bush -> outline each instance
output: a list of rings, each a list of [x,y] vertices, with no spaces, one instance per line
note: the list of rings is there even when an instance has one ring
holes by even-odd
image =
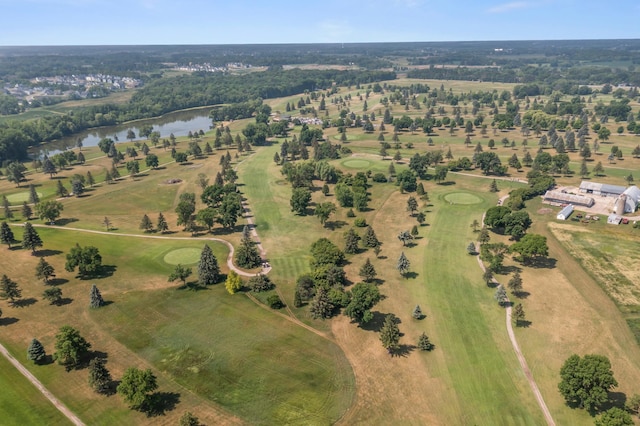
[[[355,215],[355,214],[353,210],[351,209],[349,209],[346,215],[346,216],[351,218],[356,216]]]
[[[367,225],[366,219],[364,218],[356,218],[354,221],[354,225],[357,227],[366,227]]]
[[[267,304],[273,309],[279,309],[283,307],[284,307],[284,303],[282,301],[279,297],[280,296],[273,294],[275,295],[270,295],[267,299]]]
[[[261,292],[271,290],[274,286],[270,279],[265,275],[261,274],[257,274],[248,280],[248,285],[252,292]]]
[[[382,173],[377,173],[373,175],[372,179],[374,182],[381,183],[386,183],[387,181],[387,180],[386,176]]]

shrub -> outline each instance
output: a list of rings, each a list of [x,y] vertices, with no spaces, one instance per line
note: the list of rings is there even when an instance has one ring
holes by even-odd
[[[248,285],[250,289],[254,292],[261,292],[271,290],[274,286],[274,285],[269,278],[265,275],[261,274],[257,274],[248,280]]]
[[[381,183],[386,183],[387,181],[387,180],[386,176],[382,173],[377,173],[373,175],[372,179],[374,182]]]
[[[366,227],[367,225],[366,219],[364,218],[356,218],[354,221],[354,225],[357,227]]]
[[[270,295],[267,299],[267,304],[273,309],[279,309],[283,307],[284,307],[284,303],[282,301],[279,296],[274,294],[275,295]]]

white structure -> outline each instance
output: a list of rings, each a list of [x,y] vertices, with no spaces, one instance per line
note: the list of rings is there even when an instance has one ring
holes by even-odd
[[[552,203],[556,203],[563,204],[568,203],[583,206],[590,207],[594,205],[595,201],[592,197],[588,197],[580,195],[572,194],[568,193],[564,191],[553,190],[549,190],[544,194],[543,198],[545,202]]]
[[[557,219],[560,220],[567,220],[569,216],[570,216],[574,209],[574,205],[569,204],[560,211],[557,215]]]
[[[635,212],[637,208],[640,201],[640,189],[636,186],[629,186],[624,192],[622,196],[626,196],[625,202],[624,213],[631,213]]]
[[[617,225],[619,225],[622,221],[622,217],[618,215],[614,214],[612,214],[608,216],[607,221],[608,224]]]
[[[605,184],[593,182],[586,181],[582,181],[579,190],[584,193],[602,196],[606,196],[617,197],[624,193],[627,188],[623,186]]]

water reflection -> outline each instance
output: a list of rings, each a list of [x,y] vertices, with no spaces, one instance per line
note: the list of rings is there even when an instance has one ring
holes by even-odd
[[[202,130],[207,132],[212,124],[209,115],[211,108],[174,112],[159,118],[141,120],[125,124],[110,126],[84,131],[69,137],[48,143],[34,149],[33,153],[37,156],[53,155],[67,149],[76,147],[77,141],[81,140],[83,147],[97,146],[101,139],[108,137],[117,142],[125,142],[128,130],[133,130],[136,136],[136,140],[147,140],[139,137],[140,127],[147,125],[152,125],[154,131],[160,132],[161,139],[166,138],[172,133],[177,137],[188,135],[189,131],[194,132]]]

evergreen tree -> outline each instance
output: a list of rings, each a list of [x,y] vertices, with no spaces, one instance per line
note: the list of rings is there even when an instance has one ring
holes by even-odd
[[[366,247],[373,248],[379,245],[380,243],[376,236],[375,232],[371,226],[367,226],[363,239],[363,245]]]
[[[92,187],[95,185],[95,179],[90,171],[87,171],[86,177],[86,181],[89,186]]]
[[[165,219],[163,214],[160,212],[158,216],[157,224],[156,228],[159,232],[164,233],[169,230],[168,225],[166,219]]]
[[[0,226],[0,242],[3,244],[7,244],[9,249],[11,248],[11,245],[15,239],[12,230],[8,224],[8,223],[3,221],[1,225]]]
[[[13,219],[14,215],[10,207],[10,204],[6,196],[3,195],[2,199],[3,203],[4,215],[5,219]]]
[[[46,352],[44,347],[38,339],[33,338],[27,350],[27,359],[32,361],[36,364],[39,364],[46,360]]]
[[[427,335],[423,332],[419,337],[417,344],[417,346],[420,350],[425,351],[430,351],[434,349],[436,347],[430,341]]]
[[[310,304],[310,310],[311,316],[315,319],[324,319],[329,318],[333,315],[334,307],[330,299],[327,291],[324,287],[320,287],[318,290],[316,295]]]
[[[200,426],[200,423],[198,417],[189,412],[186,412],[180,417],[179,422],[179,426]]]
[[[352,227],[345,234],[345,247],[344,252],[348,254],[353,254],[358,253],[360,236],[359,236]]]
[[[413,311],[412,315],[414,319],[418,319],[418,320],[423,318],[423,313],[419,305],[416,305],[416,306]]]
[[[516,271],[509,281],[507,285],[508,287],[514,295],[516,295],[522,291],[523,285],[522,287],[522,282],[523,282],[519,272]]]
[[[61,303],[62,299],[62,292],[61,288],[57,287],[48,287],[50,288],[46,288],[42,295],[43,299],[48,301],[53,305],[57,305]]]
[[[411,229],[410,233],[412,237],[415,237],[419,235],[419,231],[417,225],[413,225],[412,229]]]
[[[477,254],[476,253],[476,247],[474,242],[470,242],[468,246],[467,247],[467,252],[471,255]]]
[[[220,269],[216,257],[208,244],[205,244],[201,253],[200,260],[198,264],[198,274],[200,283],[204,285],[209,285],[217,283],[220,278]]]
[[[384,323],[380,331],[380,339],[384,348],[387,349],[388,353],[391,354],[399,348],[400,333],[396,316],[393,314],[386,315]]]
[[[230,294],[234,294],[242,288],[242,281],[239,275],[235,271],[231,270],[228,274],[225,283],[225,287]]]
[[[25,220],[30,220],[31,217],[33,213],[32,208],[28,205],[26,201],[23,202],[22,211],[22,215]]]
[[[36,278],[44,281],[44,284],[49,284],[49,278],[53,276],[55,271],[53,266],[48,263],[42,256],[35,268],[35,274]]]
[[[369,259],[370,258],[367,258],[365,264],[361,267],[359,272],[359,276],[362,277],[365,282],[369,282],[373,280],[376,276],[377,274],[374,267],[371,263]]]
[[[147,214],[144,214],[140,224],[138,228],[144,230],[144,232],[151,232],[153,229],[153,225],[150,219]]]
[[[63,185],[61,180],[59,180],[57,181],[57,185],[56,194],[60,197],[65,197],[68,195],[68,191]]]
[[[29,186],[29,200],[28,198],[29,203],[36,204],[40,202],[39,196],[35,187],[32,183]]]
[[[99,290],[95,284],[92,284],[92,286],[90,292],[90,308],[97,308],[101,307],[105,305],[105,303],[103,299]]]
[[[490,192],[492,192],[494,193],[499,191],[496,180],[494,179],[493,179],[490,185]]]
[[[500,284],[498,286],[494,295],[495,300],[499,303],[500,306],[505,306],[508,302],[508,297],[505,288]]]
[[[410,267],[410,262],[403,252],[402,252],[397,262],[396,268],[403,276],[409,271]]]
[[[525,319],[525,313],[522,304],[518,303],[514,308],[512,312],[512,320],[515,322],[516,326],[520,326]]]
[[[35,254],[37,248],[43,246],[42,241],[34,227],[28,222],[24,225],[22,246],[24,249],[28,249],[32,250],[32,255]]]
[[[237,265],[244,268],[255,268],[261,265],[262,261],[261,257],[256,246],[253,241],[249,238],[242,238],[240,245],[235,253],[235,260]]]
[[[112,381],[111,375],[109,371],[105,366],[106,361],[102,358],[93,358],[89,364],[89,374],[88,383],[95,392],[103,394],[109,392]]]

